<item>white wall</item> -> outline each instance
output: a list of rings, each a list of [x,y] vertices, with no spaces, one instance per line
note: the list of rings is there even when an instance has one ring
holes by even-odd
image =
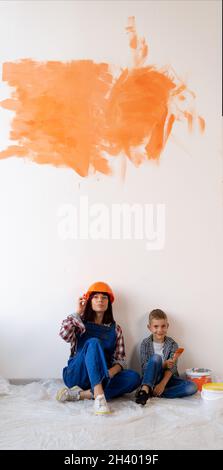
[[[125,66],[130,64],[130,55],[125,28],[128,16],[136,16],[137,31],[148,39],[150,50],[149,62],[159,66],[170,64],[197,95],[197,108],[206,121],[206,131],[203,136],[197,131],[191,135],[183,124],[177,124],[159,163],[149,162],[137,169],[129,163],[124,184],[117,176],[109,178],[100,176],[83,179],[71,170],[42,166],[16,158],[0,161],[0,316],[0,375],[11,378],[59,377],[69,355],[69,346],[58,337],[61,320],[74,310],[75,298],[96,280],[105,280],[113,287],[116,297],[114,308],[115,317],[124,329],[128,357],[131,365],[138,367],[137,346],[146,335],[147,312],[158,306],[168,313],[171,325],[169,332],[186,350],[179,364],[181,372],[187,367],[209,367],[223,380],[222,313],[222,149],[221,145],[220,2],[212,1],[86,2],[0,2],[0,62],[30,57],[39,60],[72,60],[86,58]],[[161,250],[146,250],[146,240],[61,240],[58,235],[58,211],[63,203],[78,205],[82,196],[88,196],[90,204],[105,203],[110,211],[112,203],[165,204],[166,213],[165,247]],[[5,149],[8,144],[11,114],[0,107],[0,149]],[[0,84],[0,98],[8,94],[7,85]]]

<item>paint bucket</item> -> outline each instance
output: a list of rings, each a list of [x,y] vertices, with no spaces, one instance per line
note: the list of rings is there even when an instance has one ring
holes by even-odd
[[[203,399],[210,400],[214,400],[223,399],[223,382],[215,382],[211,383],[208,383],[203,385],[202,388],[201,396]]]
[[[213,383],[208,383],[203,385],[201,395],[202,401],[207,408],[206,409],[216,410],[217,409],[222,409],[223,407],[223,382],[219,383],[215,382]]]
[[[192,382],[196,383],[197,386],[199,391],[202,391],[202,386],[205,384],[213,382],[211,376],[212,372],[210,369],[198,368],[193,368],[191,369],[186,369],[186,373],[187,379],[191,380]]]

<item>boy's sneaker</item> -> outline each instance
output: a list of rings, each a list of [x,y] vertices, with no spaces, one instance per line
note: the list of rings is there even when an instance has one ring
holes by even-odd
[[[136,403],[139,404],[144,405],[148,402],[147,401],[150,397],[150,393],[148,393],[144,390],[139,390],[136,395]]]
[[[71,388],[64,387],[66,388],[63,388],[57,392],[56,398],[59,402],[72,401],[76,401],[80,400],[80,393],[82,390],[79,386],[75,386]]]
[[[108,405],[106,400],[104,394],[100,395],[98,395],[95,399],[94,404],[94,408],[95,414],[99,415],[102,414],[107,414],[111,413],[111,412]]]

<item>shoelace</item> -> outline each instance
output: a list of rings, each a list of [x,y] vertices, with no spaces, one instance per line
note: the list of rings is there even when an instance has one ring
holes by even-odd
[[[66,396],[68,401],[75,401],[80,399],[80,391],[75,391],[75,393],[71,393],[73,392],[68,390],[66,392]]]
[[[99,401],[99,405],[100,407],[105,405],[105,401],[103,397],[101,397],[97,400]]]
[[[106,406],[106,402],[104,397],[100,397],[99,396],[98,401],[99,408],[105,407]]]

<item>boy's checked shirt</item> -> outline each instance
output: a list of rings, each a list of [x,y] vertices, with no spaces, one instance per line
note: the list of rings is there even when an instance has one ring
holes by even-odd
[[[145,369],[147,363],[149,358],[154,354],[153,340],[153,336],[151,333],[151,335],[143,340],[141,344],[140,351],[140,357],[141,361],[142,373],[144,373]],[[164,341],[163,354],[163,360],[165,361],[169,359],[173,358],[174,353],[178,348],[178,344],[170,337],[166,336]],[[179,375],[177,368],[177,360],[175,364],[171,369],[169,369],[172,373],[174,375]]]
[[[60,336],[67,342],[71,343],[71,356],[75,356],[76,352],[77,341],[76,334],[83,334],[85,331],[85,326],[78,314],[72,314],[67,317],[62,323],[60,330]],[[113,364],[111,365],[119,364],[122,368],[126,368],[126,362],[125,351],[124,340],[121,327],[116,323],[116,345],[113,357]],[[104,325],[109,327],[111,325]]]

